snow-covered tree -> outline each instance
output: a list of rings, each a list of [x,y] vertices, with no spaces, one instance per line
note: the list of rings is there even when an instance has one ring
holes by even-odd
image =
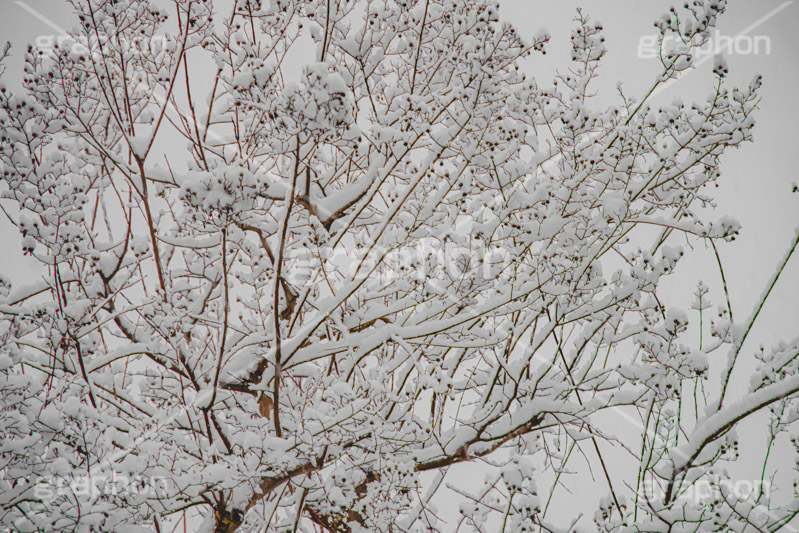
[[[608,494],[589,526],[604,531],[777,530],[799,512],[799,499],[775,502],[761,492],[743,498],[726,489],[724,465],[738,456],[734,425],[755,412],[768,414],[771,442],[797,420],[799,340],[762,351],[748,391],[728,388],[737,361],[753,357],[744,342],[769,291],[746,320],[725,303],[710,327],[711,339],[697,345],[695,324],[708,314],[708,289],[700,284],[693,307],[666,308],[658,288],[684,255],[678,237],[711,243],[734,240],[740,226],[729,217],[713,218],[711,193],[723,152],[751,139],[760,78],[743,88],[728,88],[724,61],[717,61],[712,96],[695,104],[651,105],[651,94],[687,69],[725,7],[723,0],[699,1],[670,12],[656,23],[660,38],[680,47],[660,47],[661,71],[641,98],[622,93],[616,107],[600,108],[589,98],[604,54],[602,27],[578,12],[570,62],[551,84],[525,75],[519,63],[528,54],[545,53],[546,34],[528,40],[519,29],[499,21],[497,4],[481,0],[237,0],[231,3],[190,0],[72,0],[81,26],[49,49],[27,49],[23,92],[0,88],[1,152],[5,214],[21,234],[23,248],[46,272],[35,285],[2,278],[0,298],[0,522],[11,531],[163,531],[199,515],[204,531],[530,531],[570,531],[572,518],[546,514],[554,487],[540,480],[566,472],[573,449],[587,445]],[[597,415],[618,410],[640,415],[640,441],[627,445],[638,475],[625,479],[609,471],[600,447],[608,437]],[[446,475],[455,464],[471,462],[491,471],[482,489],[448,485]],[[681,496],[702,482],[720,488],[713,498],[686,499]],[[440,505],[459,505],[460,524],[444,523],[435,512]],[[708,355],[728,353],[719,376],[709,372]]]

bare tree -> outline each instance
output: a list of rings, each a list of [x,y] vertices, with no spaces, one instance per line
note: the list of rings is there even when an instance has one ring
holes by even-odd
[[[733,240],[740,227],[732,218],[707,219],[722,152],[751,139],[759,78],[743,89],[727,88],[724,62],[719,62],[712,97],[692,105],[649,106],[652,93],[686,69],[725,6],[723,1],[698,1],[657,21],[659,34],[682,46],[660,51],[662,71],[641,99],[622,94],[617,107],[595,109],[589,88],[605,52],[600,26],[579,11],[572,37],[572,63],[546,88],[520,71],[520,59],[545,49],[546,34],[528,41],[511,25],[498,22],[498,5],[480,0],[361,1],[237,0],[227,11],[200,0],[175,0],[167,10],[143,0],[72,0],[82,27],[49,50],[27,49],[23,95],[0,89],[4,194],[7,216],[23,236],[23,248],[48,272],[36,285],[2,284],[0,521],[12,531],[123,531],[134,524],[163,531],[195,512],[203,516],[203,531],[505,531],[569,531],[570,522],[546,516],[550,499],[574,449],[587,443],[608,491],[593,525],[604,531],[778,530],[798,512],[797,500],[782,507],[760,495],[687,501],[680,496],[701,481],[724,485],[719,465],[736,455],[733,425],[768,406],[772,439],[796,419],[798,341],[762,353],[758,377],[747,394],[732,394],[727,384],[768,290],[748,321],[734,322],[729,302],[704,346],[688,338],[689,312],[663,306],[657,289],[684,253],[674,237],[690,235],[710,243]],[[641,415],[640,443],[627,445],[638,472],[636,479],[615,478],[601,454],[606,433],[592,415],[619,407]],[[449,487],[461,508],[461,523],[439,521],[434,508],[453,464],[480,461],[494,473],[482,491]],[[697,394],[697,384],[708,379],[708,353],[729,351],[717,396]],[[708,309],[707,288],[698,286],[696,311]],[[287,65],[303,64],[299,81],[286,80]],[[554,487],[535,487],[544,472],[556,474]],[[310,35],[314,49],[302,50],[302,35]]]

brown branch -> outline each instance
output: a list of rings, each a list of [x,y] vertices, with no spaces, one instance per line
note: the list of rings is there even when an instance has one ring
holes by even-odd
[[[275,260],[275,281],[273,293],[273,310],[275,347],[273,393],[273,408],[275,433],[278,438],[283,437],[279,418],[279,401],[281,370],[282,366],[281,355],[280,321],[279,304],[279,293],[282,265],[291,211],[294,199],[297,178],[299,169],[300,155],[300,142],[297,134],[294,170],[291,187],[286,200],[286,211],[282,226],[277,256]]]

